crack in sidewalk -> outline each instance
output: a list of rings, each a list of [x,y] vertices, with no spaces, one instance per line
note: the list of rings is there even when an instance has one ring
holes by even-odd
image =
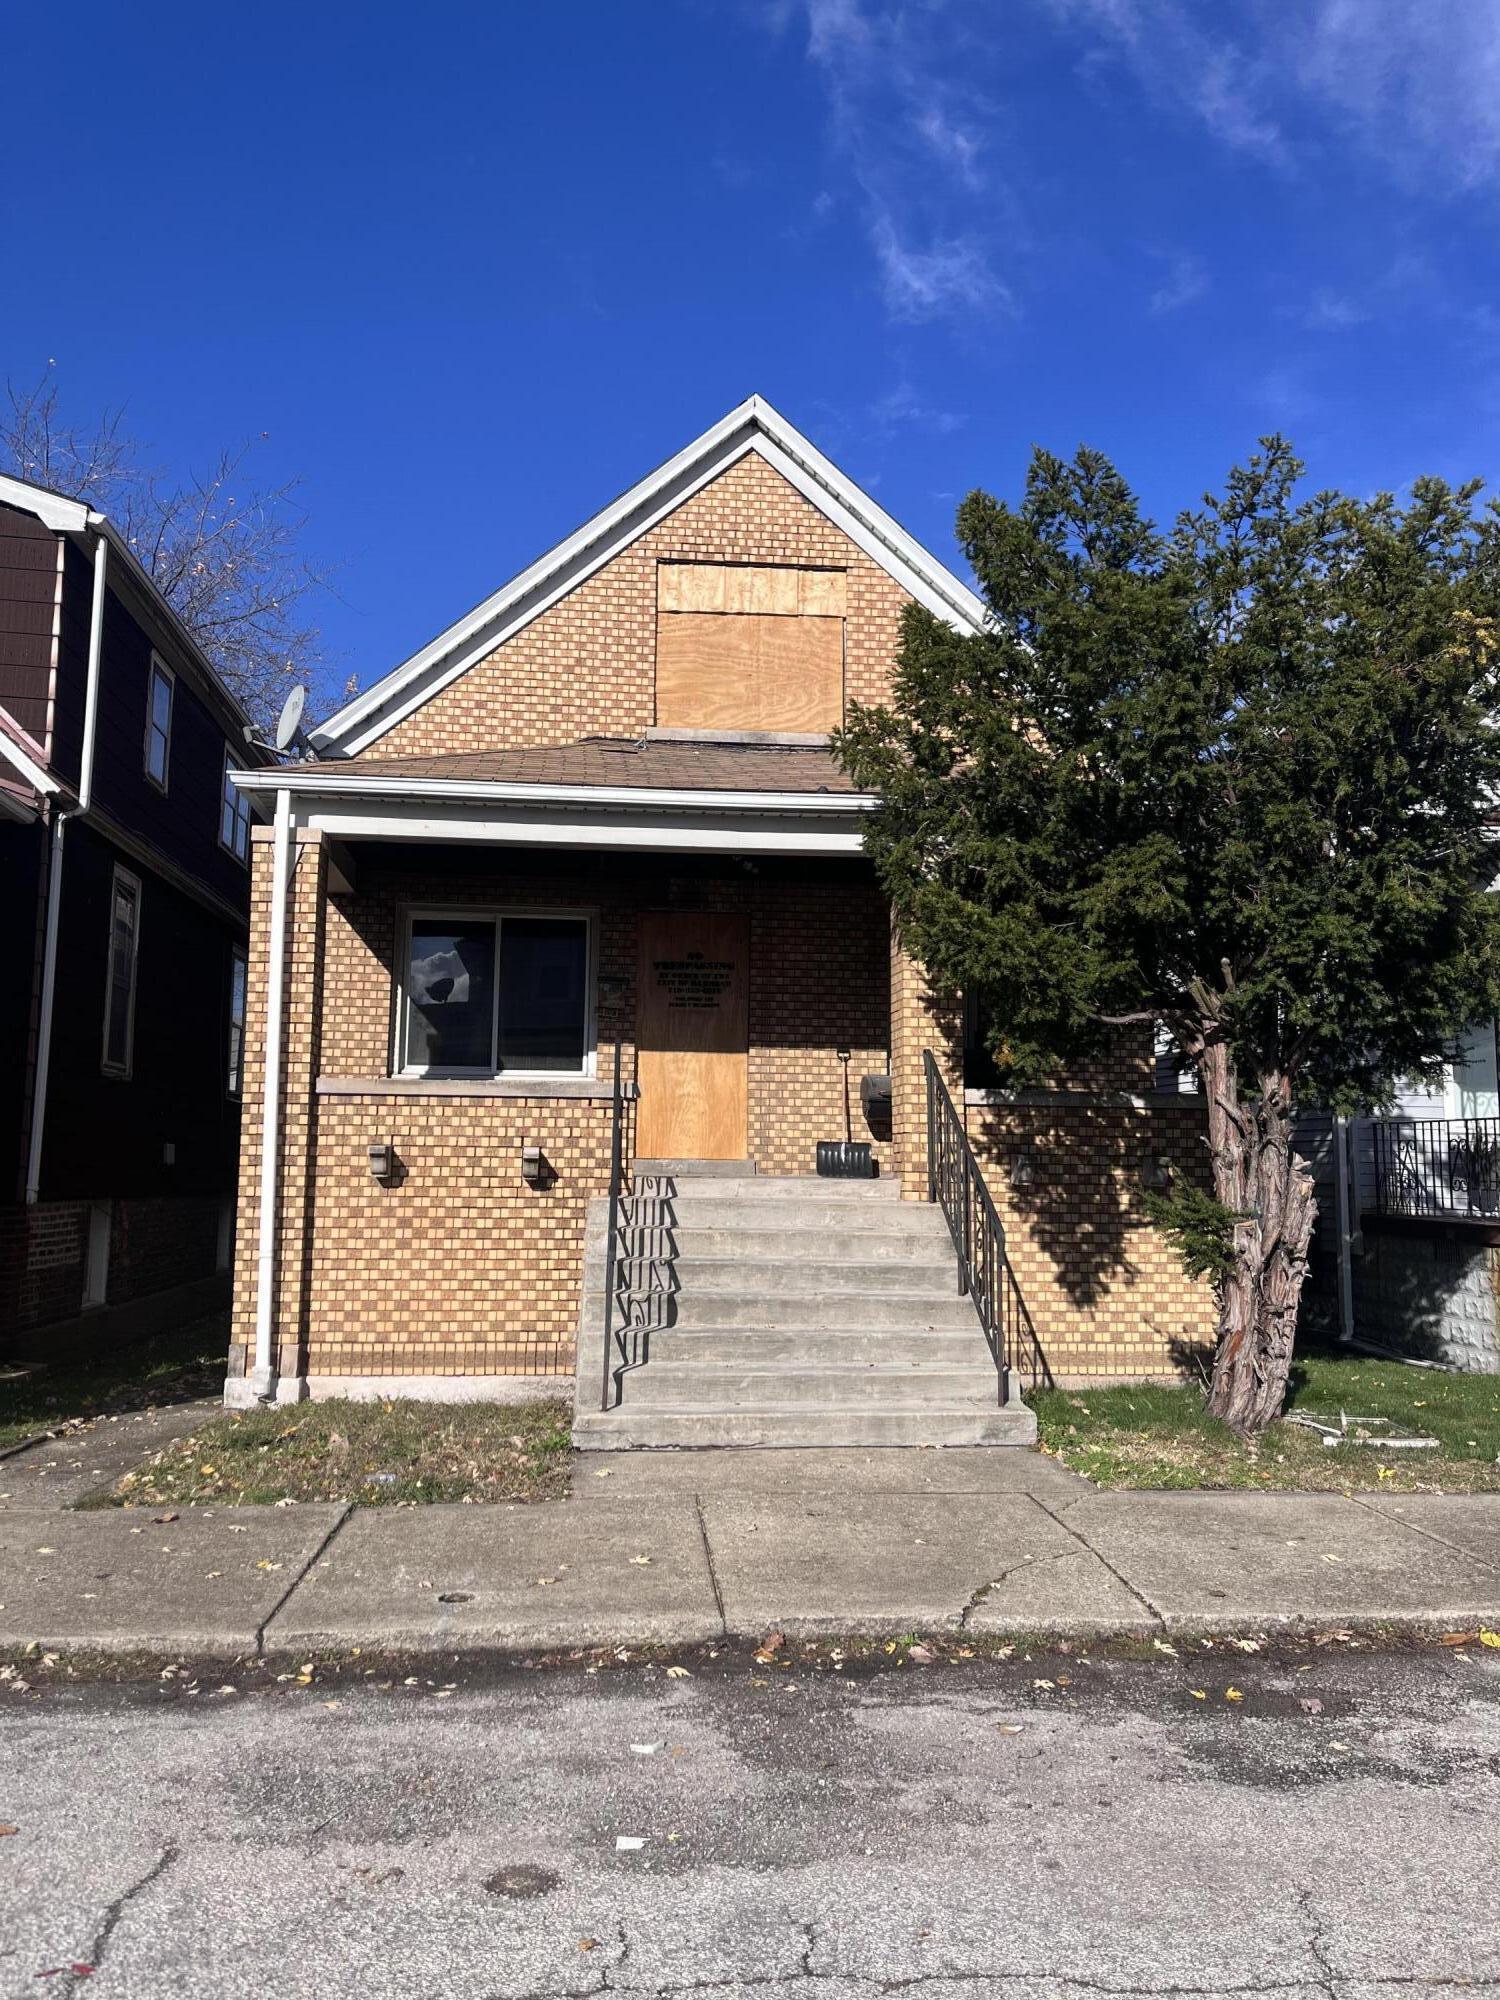
[[[1009,1565],[988,1581],[977,1587],[960,1612],[957,1628],[958,1632],[967,1632],[970,1617],[987,1598],[1013,1575],[1061,1562],[1076,1562],[1085,1551],[1081,1549],[1069,1549],[1038,1557],[1024,1557]]]
[[[1083,1550],[1094,1556],[1100,1563],[1143,1608],[1163,1631],[1167,1630],[1167,1621],[1157,1606],[1140,1590],[1079,1531],[1071,1526],[1058,1512],[1034,1493],[1027,1496],[1034,1504],[1077,1542]],[[1068,1502],[1070,1512],[1077,1501]]]
[[[305,1580],[316,1563],[320,1561],[355,1511],[353,1503],[346,1505],[338,1518],[334,1521],[257,1628],[254,1649],[257,1656],[264,1656],[266,1652],[266,1634],[270,1626]]]
[[[695,1492],[693,1498],[708,1574],[716,1605],[721,1634],[728,1638],[728,1629],[722,1592],[707,1527],[701,1496]]]

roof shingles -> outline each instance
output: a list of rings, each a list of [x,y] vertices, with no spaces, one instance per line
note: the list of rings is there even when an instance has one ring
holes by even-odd
[[[562,746],[385,758],[320,761],[309,768],[330,773],[557,786],[633,787],[677,791],[760,791],[782,793],[856,793],[858,789],[826,747],[599,738]]]

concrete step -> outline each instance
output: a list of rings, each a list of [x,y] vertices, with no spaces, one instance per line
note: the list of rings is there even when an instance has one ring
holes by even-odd
[[[977,1325],[962,1331],[823,1328],[772,1329],[760,1328],[696,1328],[671,1325],[651,1330],[650,1340],[651,1367],[659,1361],[713,1364],[739,1370],[793,1366],[857,1368],[875,1364],[959,1367],[982,1366],[993,1383],[993,1365]]]
[[[855,1205],[900,1203],[900,1186],[896,1179],[848,1180],[812,1176],[744,1176],[728,1174],[711,1176],[675,1175],[677,1198],[780,1203],[812,1201]]]
[[[700,1179],[709,1178],[747,1179],[756,1177],[755,1163],[745,1160],[695,1160],[683,1158],[636,1158],[632,1164],[632,1174],[637,1177],[645,1176]]]
[[[987,1408],[997,1403],[997,1380],[993,1367],[939,1367],[927,1363],[749,1368],[664,1359],[654,1351],[648,1363],[629,1374],[626,1398],[634,1407],[748,1409],[810,1405],[817,1408],[875,1403],[902,1406]]]
[[[762,1236],[806,1244],[807,1236],[823,1236],[838,1243],[850,1240],[931,1244],[930,1256],[952,1256],[952,1240],[940,1209],[919,1202],[701,1202],[683,1194],[659,1207],[652,1203],[643,1214],[659,1217],[678,1235],[687,1230],[750,1238]]]
[[[690,1298],[720,1296],[764,1299],[812,1296],[825,1292],[914,1294],[944,1302],[958,1293],[954,1262],[877,1259],[855,1256],[833,1259],[822,1257],[703,1258],[679,1254],[672,1262],[680,1295]]]
[[[971,1331],[980,1338],[979,1322],[969,1299],[950,1294],[942,1298],[896,1291],[855,1290],[829,1287],[818,1291],[802,1290],[787,1295],[679,1291],[675,1299],[675,1323],[687,1327],[759,1327],[779,1331],[791,1326],[863,1330],[886,1329]]]
[[[633,1377],[626,1377],[626,1401],[614,1412],[585,1411],[575,1419],[574,1436],[579,1445],[592,1449],[706,1448],[717,1446],[775,1447],[946,1446],[1002,1445],[1026,1447],[1036,1443],[1036,1417],[1021,1401],[989,1408],[843,1404],[818,1409],[806,1406],[769,1406],[755,1410],[687,1409],[637,1409],[630,1401]]]
[[[728,1259],[747,1261],[817,1258],[819,1262],[903,1262],[940,1264],[956,1285],[956,1268],[946,1227],[937,1235],[926,1228],[907,1230],[894,1225],[878,1226],[878,1219],[858,1214],[856,1227],[817,1230],[763,1226],[723,1228],[701,1225],[696,1210],[691,1224],[667,1224],[668,1246],[683,1262]]]

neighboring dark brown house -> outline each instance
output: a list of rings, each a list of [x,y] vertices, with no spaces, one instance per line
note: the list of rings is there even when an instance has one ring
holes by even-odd
[[[119,1330],[225,1294],[230,1265],[240,1119],[250,819],[227,771],[267,760],[245,737],[247,718],[107,519],[85,505],[16,479],[0,477],[0,907],[9,949],[0,991],[0,1351],[40,1355],[65,1332]]]

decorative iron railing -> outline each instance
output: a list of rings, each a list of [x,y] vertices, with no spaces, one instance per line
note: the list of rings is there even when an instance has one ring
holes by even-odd
[[[1383,1214],[1500,1221],[1500,1117],[1472,1117],[1463,1119],[1395,1119],[1375,1121],[1372,1126],[1377,1211]]]
[[[626,1374],[648,1360],[651,1331],[665,1322],[675,1284],[670,1180],[663,1177],[632,1177],[627,1192],[625,1153],[626,1103],[621,1074],[621,1049],[617,1042],[614,1056],[610,1170],[603,1296],[603,1376],[600,1408],[606,1411],[621,1404]]]
[[[1052,1375],[1009,1261],[1004,1230],[963,1125],[931,1051],[923,1051],[923,1067],[926,1086],[929,1200],[941,1204],[958,1257],[960,1293],[971,1296],[996,1368],[999,1403],[1009,1401],[1011,1373],[1019,1373],[1026,1387],[1052,1386]]]

